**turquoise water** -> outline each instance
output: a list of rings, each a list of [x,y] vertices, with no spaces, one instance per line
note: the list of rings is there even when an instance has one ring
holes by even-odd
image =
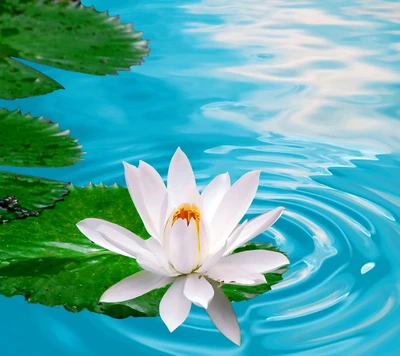
[[[203,309],[195,308],[183,326],[171,335],[159,318],[134,318],[119,320],[86,312],[74,314],[62,309],[27,304],[22,297],[0,298],[0,342],[2,355],[206,355],[397,355],[400,349],[400,257],[400,100],[400,3],[393,1],[243,1],[229,0],[173,1],[85,0],[84,4],[121,15],[122,21],[132,21],[150,42],[151,52],[142,65],[117,76],[97,77],[58,70],[43,66],[33,65],[61,83],[66,89],[45,96],[0,103],[10,109],[21,107],[23,111],[53,119],[80,141],[87,153],[77,166],[60,169],[22,169],[17,171],[86,185],[89,181],[124,184],[122,159],[135,165],[140,158],[152,164],[165,176],[169,160],[177,146],[181,146],[192,161],[201,187],[217,174],[229,171],[234,179],[250,169],[262,169],[261,185],[248,217],[280,205],[286,206],[286,213],[259,241],[272,241],[290,254],[291,266],[282,283],[272,291],[251,301],[234,304],[243,334],[243,345],[240,349],[228,341],[215,329]]]

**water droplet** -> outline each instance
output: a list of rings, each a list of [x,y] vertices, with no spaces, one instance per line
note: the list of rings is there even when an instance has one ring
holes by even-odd
[[[368,272],[374,268],[375,267],[375,263],[373,262],[369,262],[362,266],[361,270],[361,274],[364,274]]]

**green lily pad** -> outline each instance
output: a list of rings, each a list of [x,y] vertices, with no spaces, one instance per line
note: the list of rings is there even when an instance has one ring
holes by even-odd
[[[67,183],[40,178],[0,171],[0,224],[14,219],[23,218],[30,216],[37,216],[45,208],[54,206],[55,202],[61,200],[63,196],[69,192]]]
[[[84,218],[93,217],[104,219],[118,224],[147,239],[148,235],[138,214],[134,208],[127,189],[117,186],[110,187],[90,185],[84,188],[70,187],[70,193],[61,204],[57,204],[54,209],[44,210],[39,218],[29,218],[22,220],[16,220],[0,228],[0,293],[6,296],[23,295],[28,302],[43,304],[49,306],[63,306],[70,311],[77,312],[84,309],[118,318],[125,318],[129,316],[157,316],[159,303],[168,286],[148,293],[140,297],[124,303],[99,303],[99,299],[105,290],[120,280],[141,270],[135,260],[106,250],[90,242],[78,229],[75,224]],[[228,290],[230,299],[235,301],[249,299],[245,294],[247,290],[253,296],[255,287],[244,287],[236,292],[228,284],[223,289]],[[273,280],[258,290],[263,292],[269,289],[270,283],[275,283],[281,278],[281,272],[275,272]],[[249,244],[246,249],[259,248],[272,249],[268,244]]]
[[[2,0],[0,6],[0,88],[0,97],[4,99],[13,99],[46,94],[62,87],[59,83],[14,59],[23,59],[33,62],[67,70],[97,75],[115,74],[119,70],[127,70],[134,65],[139,65],[148,52],[147,41],[142,40],[142,34],[134,30],[131,24],[122,24],[118,16],[110,17],[107,12],[101,13],[97,11],[92,7],[83,7],[77,2],[68,1],[30,0]]]
[[[73,139],[69,136],[69,131],[62,131],[58,125],[42,117],[35,118],[28,114],[24,115],[18,110],[13,111],[9,111],[5,109],[0,109],[0,166],[48,167],[60,167],[73,165],[80,160],[80,156],[82,155],[81,146],[77,144],[77,140]]]

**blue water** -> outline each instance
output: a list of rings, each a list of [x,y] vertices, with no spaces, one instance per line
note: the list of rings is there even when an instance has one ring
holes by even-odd
[[[183,326],[171,335],[159,318],[134,318],[119,320],[86,312],[72,314],[63,309],[28,304],[20,297],[0,298],[0,342],[2,355],[206,355],[397,355],[400,349],[400,223],[400,3],[395,1],[305,1],[219,0],[181,1],[87,0],[83,3],[120,15],[124,22],[132,21],[150,42],[151,52],[142,65],[117,76],[97,77],[33,65],[61,83],[66,89],[45,96],[7,102],[1,100],[0,105],[51,118],[78,139],[87,153],[84,160],[73,167],[58,169],[17,169],[23,172],[85,185],[88,181],[124,184],[122,160],[135,164],[142,158],[152,164],[165,176],[169,160],[177,146],[181,146],[193,162],[200,186],[204,186],[216,174],[229,171],[234,179],[250,169],[262,169],[261,186],[248,217],[280,205],[286,206],[286,214],[258,240],[274,242],[290,255],[291,267],[282,283],[272,291],[251,301],[234,304],[243,334],[243,345],[240,349],[228,341],[215,329],[202,309],[195,307]]]

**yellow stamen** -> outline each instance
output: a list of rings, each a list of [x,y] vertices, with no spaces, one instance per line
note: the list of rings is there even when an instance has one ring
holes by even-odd
[[[186,220],[187,224],[187,226],[189,226],[191,218],[195,220],[196,225],[199,224],[200,220],[200,212],[198,208],[194,205],[187,204],[183,204],[177,208],[174,213],[172,219],[172,225],[179,219]]]

